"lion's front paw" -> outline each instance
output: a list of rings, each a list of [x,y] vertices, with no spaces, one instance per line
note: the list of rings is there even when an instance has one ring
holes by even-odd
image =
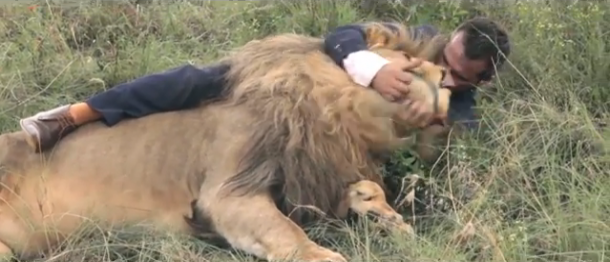
[[[317,246],[319,247],[312,248],[307,250],[303,250],[300,256],[296,259],[296,261],[319,262],[347,262],[348,260],[342,255],[329,249]]]
[[[310,247],[301,249],[295,254],[287,255],[286,253],[276,254],[275,255],[271,254],[268,256],[267,260],[272,262],[279,261],[287,261],[310,262],[347,262],[348,260],[342,255],[329,249],[316,245]]]

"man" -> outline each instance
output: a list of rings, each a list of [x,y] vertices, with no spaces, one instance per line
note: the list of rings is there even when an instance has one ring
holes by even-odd
[[[141,77],[131,82],[121,84],[102,93],[93,96],[84,102],[63,106],[20,120],[21,127],[29,136],[28,143],[38,152],[51,148],[63,137],[71,132],[79,126],[92,121],[101,120],[109,127],[127,118],[138,118],[154,113],[184,109],[194,107],[203,100],[216,98],[222,95],[225,82],[223,76],[230,66],[225,64],[217,64],[203,68],[187,65],[164,72]],[[475,18],[465,22],[454,31],[443,52],[441,61],[435,61],[450,69],[442,85],[453,90],[449,115],[450,122],[475,120],[474,111],[474,85],[490,80],[495,75],[495,68],[502,66],[504,58],[500,53],[508,55],[510,51],[508,38],[505,31],[492,21],[486,18]],[[353,24],[337,28],[325,38],[325,52],[353,78],[355,82],[363,86],[373,88],[386,98],[395,101],[407,94],[411,75],[405,71],[415,67],[421,62],[389,62],[383,58],[367,50],[364,25]],[[405,113],[408,121],[415,125],[426,126],[430,124],[432,114],[417,102],[412,102]],[[415,36],[431,36],[439,33],[433,26],[421,26],[414,28]],[[446,128],[434,123],[427,128],[432,137],[421,139],[428,141],[446,132]]]

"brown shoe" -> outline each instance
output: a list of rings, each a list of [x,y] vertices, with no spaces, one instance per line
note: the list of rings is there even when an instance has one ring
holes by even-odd
[[[37,153],[44,151],[52,147],[65,136],[75,130],[77,126],[69,113],[70,105],[66,105],[42,112],[41,112],[33,116],[20,120],[20,125],[23,131],[27,134],[26,141]]]

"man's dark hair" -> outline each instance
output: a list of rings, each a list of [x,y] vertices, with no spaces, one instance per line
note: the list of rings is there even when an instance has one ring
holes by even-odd
[[[469,59],[474,60],[485,59],[489,59],[489,68],[479,75],[479,80],[484,81],[489,81],[495,75],[496,71],[494,67],[500,68],[504,63],[507,57],[510,53],[510,45],[509,38],[506,31],[495,22],[488,18],[484,17],[476,17],[462,23],[457,29],[458,33],[461,31],[465,33],[464,38],[465,56]]]

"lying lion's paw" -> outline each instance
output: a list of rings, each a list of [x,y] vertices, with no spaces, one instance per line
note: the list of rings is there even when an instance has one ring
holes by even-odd
[[[369,228],[375,232],[379,233],[383,232],[392,234],[396,234],[405,235],[413,239],[417,236],[414,229],[409,223],[400,222],[382,221],[384,220],[373,223],[370,223]]]
[[[348,260],[342,255],[329,249],[321,247],[316,248],[311,250],[304,250],[301,256],[295,261],[318,262],[347,262]]]
[[[403,233],[412,238],[415,238],[416,234],[412,226],[406,223],[402,223],[402,224],[398,226],[399,232]]]

